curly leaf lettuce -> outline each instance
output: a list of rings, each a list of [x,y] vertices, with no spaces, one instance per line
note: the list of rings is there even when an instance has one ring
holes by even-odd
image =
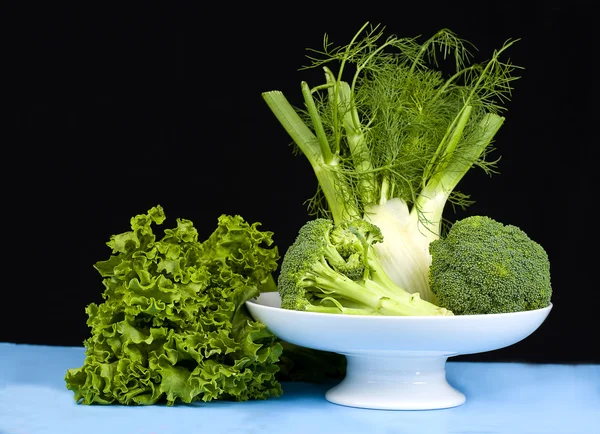
[[[239,216],[222,215],[214,232],[205,242],[199,242],[197,231],[190,220],[177,219],[177,228],[164,230],[164,234],[159,241],[151,228],[153,224],[160,225],[166,220],[162,206],[155,206],[144,215],[139,215],[131,219],[131,231],[112,236],[107,245],[113,250],[110,259],[95,263],[105,286],[102,304],[90,304],[86,309],[91,335],[85,342],[86,357],[82,367],[68,370],[65,379],[67,388],[73,391],[75,400],[84,404],[105,404],[148,405],[162,401],[171,406],[177,402],[190,403],[195,401],[264,399],[282,394],[282,389],[276,377],[282,349],[280,342],[264,326],[250,317],[243,303],[259,294],[259,288],[270,283],[279,258],[278,250],[273,244],[272,233],[258,230],[259,223],[249,224]]]

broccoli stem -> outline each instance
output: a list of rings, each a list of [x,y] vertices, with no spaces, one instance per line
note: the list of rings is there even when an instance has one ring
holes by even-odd
[[[376,311],[365,308],[355,308],[340,306],[336,306],[311,305],[307,307],[306,311],[311,312],[320,313],[335,314],[358,315],[362,315],[367,316],[371,315],[375,315],[378,313]]]
[[[304,281],[305,285],[318,289],[323,293],[323,301],[329,297],[339,300],[347,300],[353,303],[353,307],[339,306],[329,306],[310,304],[305,307],[305,311],[333,313],[394,315],[399,316],[423,316],[446,315],[450,314],[447,310],[421,299],[418,293],[411,294],[396,285],[386,275],[378,264],[372,263],[374,272],[371,276],[360,283],[354,281],[347,277],[336,272],[330,268],[325,259],[315,264],[311,271],[311,277]],[[356,302],[365,308],[355,308]],[[376,262],[375,258],[369,258],[369,262]]]

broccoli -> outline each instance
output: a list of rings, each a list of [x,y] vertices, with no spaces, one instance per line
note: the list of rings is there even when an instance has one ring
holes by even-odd
[[[296,240],[288,249],[283,259],[278,279],[278,288],[282,302],[282,308],[302,311],[364,315],[452,315],[452,312],[421,299],[418,293],[411,294],[394,283],[383,270],[372,245],[383,240],[381,232],[377,226],[361,219],[336,224],[330,219],[318,218],[309,221],[299,230]]]
[[[551,298],[550,265],[548,255],[541,245],[534,241],[521,229],[512,225],[505,225],[489,217],[483,216],[471,216],[455,222],[449,230],[445,237],[431,242],[429,248],[432,259],[429,274],[431,291],[437,296],[437,304],[451,310],[457,315],[474,314],[505,313],[530,310],[547,307]]]

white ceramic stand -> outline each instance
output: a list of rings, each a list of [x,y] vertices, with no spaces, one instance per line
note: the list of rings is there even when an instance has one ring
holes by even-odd
[[[395,316],[372,316],[313,313],[281,309],[279,295],[275,293],[263,293],[256,300],[248,301],[246,305],[253,318],[264,323],[271,332],[282,340],[305,347],[342,354],[347,357],[347,369],[345,379],[326,393],[326,399],[333,403],[347,406],[387,410],[422,410],[454,407],[465,403],[465,396],[447,383],[445,365],[448,357],[494,350],[508,346],[520,341],[535,331],[544,321],[552,308],[551,304],[546,308],[523,312],[484,315],[407,317]]]
[[[446,408],[458,406],[464,403],[466,398],[463,394],[455,389],[447,382],[445,368],[447,357],[439,356],[425,356],[418,353],[390,352],[379,355],[360,355],[346,354],[347,364],[346,376],[343,381],[328,391],[325,396],[327,400],[333,403],[346,406],[365,408],[392,410],[423,410],[435,408]]]

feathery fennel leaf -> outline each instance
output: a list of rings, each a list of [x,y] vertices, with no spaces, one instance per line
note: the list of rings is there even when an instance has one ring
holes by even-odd
[[[493,136],[481,147],[479,125],[492,114],[498,117],[497,123],[511,94],[516,66],[500,58],[515,41],[510,39],[484,63],[471,64],[473,45],[444,28],[423,42],[418,38],[386,36],[382,26],[366,23],[347,45],[335,46],[326,34],[322,50],[310,49],[307,58],[310,62],[301,69],[323,68],[325,81],[310,88],[306,82],[301,84],[306,106],[293,108],[279,91],[264,92],[263,96],[275,114],[317,173],[319,188],[311,202],[311,212],[317,216],[333,218],[335,222],[364,215],[370,205],[383,203],[392,198],[400,198],[410,206],[425,207],[416,211],[426,220],[428,211],[424,198],[418,199],[429,182],[440,177],[440,173],[447,169],[449,160],[464,159],[469,166],[480,166],[490,171],[494,170],[496,162],[487,160]],[[457,206],[468,206],[471,202],[467,195],[455,190],[456,184],[444,186],[446,199]],[[441,61],[455,69],[446,73],[440,66]]]

